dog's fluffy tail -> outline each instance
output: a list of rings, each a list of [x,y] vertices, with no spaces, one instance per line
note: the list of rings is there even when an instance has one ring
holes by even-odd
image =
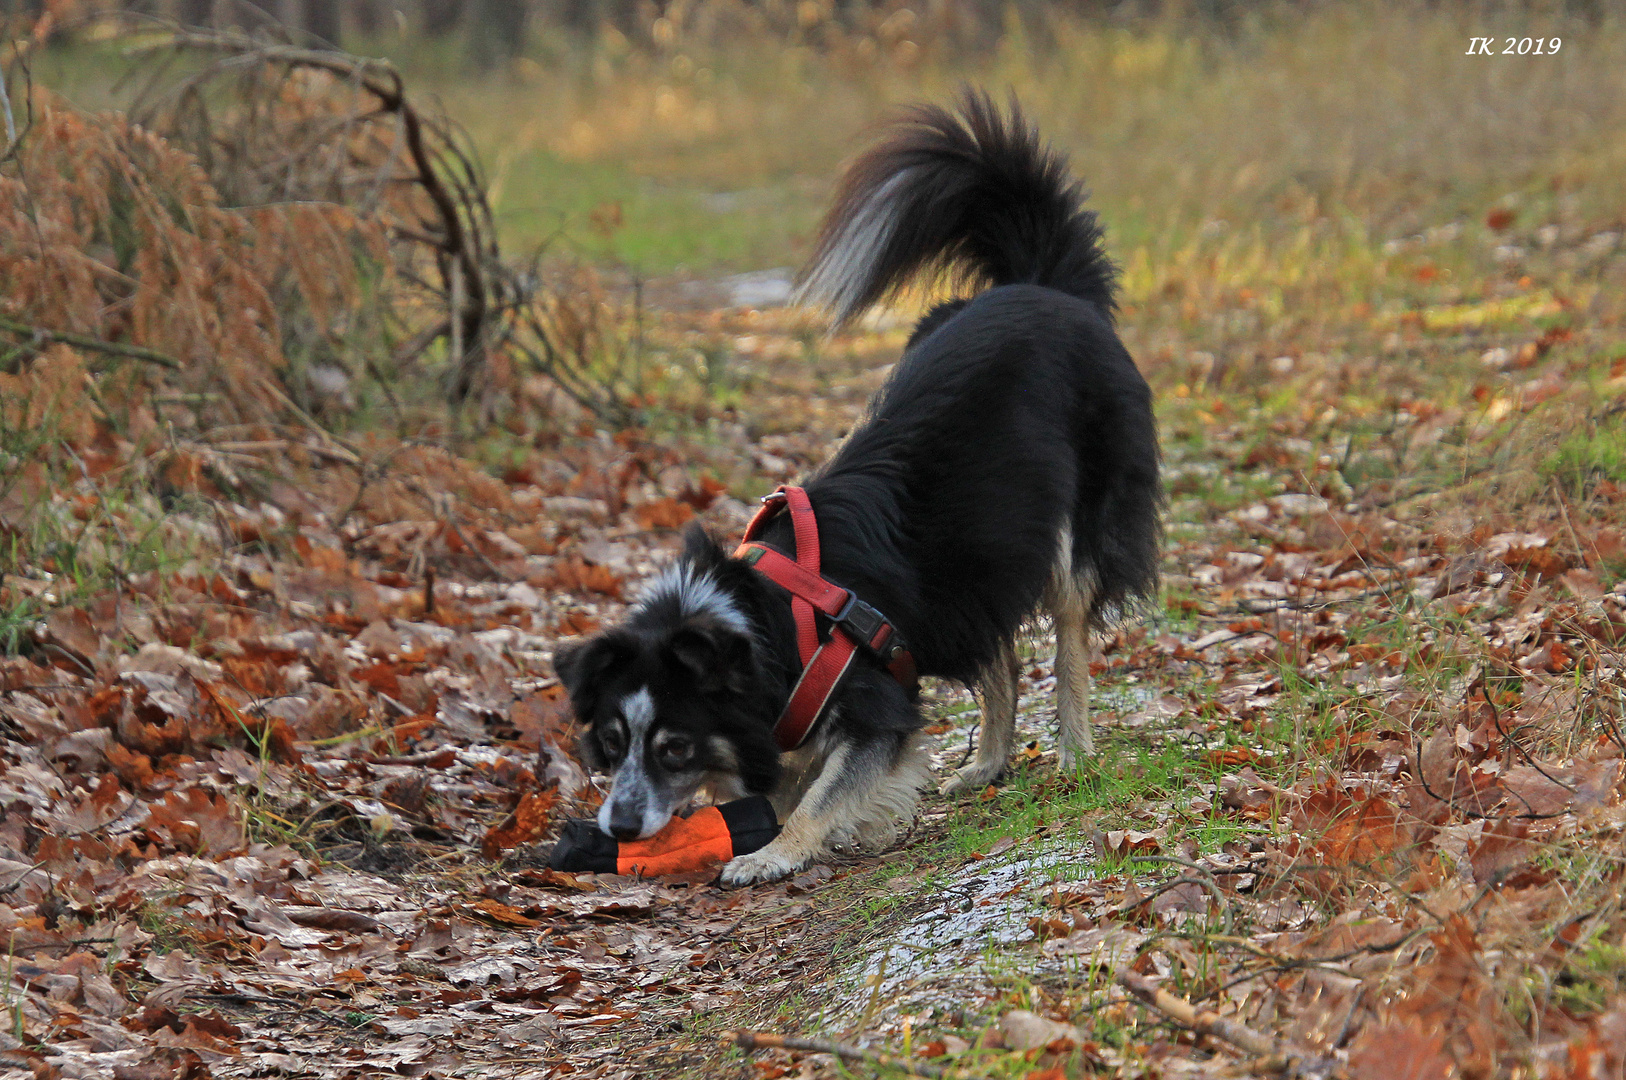
[[[799,299],[830,308],[838,326],[863,312],[923,271],[948,271],[969,284],[988,286],[1024,282],[1048,286],[1093,302],[1112,317],[1117,270],[1102,250],[1102,233],[1094,215],[1083,208],[1083,188],[1070,174],[1063,156],[1044,144],[1013,103],[1004,113],[986,94],[969,89],[961,92],[956,112],[932,105],[912,108],[847,170],[800,286]]]

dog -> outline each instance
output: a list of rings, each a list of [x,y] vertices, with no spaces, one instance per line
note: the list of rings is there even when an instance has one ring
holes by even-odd
[[[1013,101],[1005,110],[983,93],[965,90],[954,107],[921,106],[904,113],[846,172],[800,284],[799,299],[827,307],[841,327],[923,274],[951,274],[966,295],[938,305],[920,319],[866,419],[802,488],[816,518],[821,574],[877,609],[901,637],[921,674],[960,681],[978,691],[983,712],[977,756],[942,785],[945,793],[979,789],[1001,776],[1012,746],[1019,666],[1014,640],[1030,618],[1049,614],[1055,627],[1060,768],[1067,769],[1094,752],[1089,716],[1090,634],[1107,618],[1156,590],[1161,534],[1160,460],[1150,389],[1115,332],[1116,269],[1103,250],[1101,229],[1061,155],[1044,144]],[[586,760],[614,778],[597,821],[619,839],[649,838],[704,787],[717,800],[768,793],[785,826],[772,844],[726,863],[721,880],[731,886],[784,877],[841,844],[883,848],[911,816],[930,773],[918,703],[878,657],[860,649],[805,742],[782,755],[774,729],[804,670],[791,594],[693,525],[675,562],[647,586],[622,624],[558,652],[556,666],[581,725]],[[789,554],[799,545],[792,514],[778,514],[760,527],[759,544]],[[833,641],[832,622],[823,619],[817,633]]]

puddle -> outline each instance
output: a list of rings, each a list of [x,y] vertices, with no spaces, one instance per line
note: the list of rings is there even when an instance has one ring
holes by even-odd
[[[822,1018],[824,1027],[837,1031],[868,1011],[868,1024],[884,1024],[891,1015],[917,1014],[934,1006],[964,1008],[976,1001],[982,990],[1018,965],[1028,971],[1041,961],[1033,950],[1019,947],[1036,939],[1027,923],[1043,912],[1046,887],[1057,875],[1052,871],[1075,863],[1086,856],[1082,850],[1055,847],[1045,850],[1015,851],[968,866],[957,880],[937,889],[938,905],[919,914],[870,949],[866,957],[840,980],[842,987]]]
[[[772,269],[764,271],[737,274],[722,279],[718,284],[727,291],[730,306],[744,308],[764,308],[782,306],[790,301],[794,288],[792,273],[785,269]]]

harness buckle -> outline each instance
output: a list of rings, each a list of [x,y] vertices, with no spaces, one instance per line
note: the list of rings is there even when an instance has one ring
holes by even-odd
[[[833,617],[833,621],[844,629],[856,641],[872,651],[879,651],[883,643],[875,640],[884,627],[892,637],[892,628],[881,612],[864,602],[854,593],[849,591],[847,600],[840,612]]]

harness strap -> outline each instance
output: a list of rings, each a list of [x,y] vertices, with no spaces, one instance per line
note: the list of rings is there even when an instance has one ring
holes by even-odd
[[[857,647],[850,639],[838,633],[817,649],[804,671],[773,730],[775,741],[782,751],[794,750],[803,743],[819,721],[848,671],[857,652]]]
[[[794,562],[777,550],[764,544],[754,542],[741,544],[735,555],[812,607],[838,623],[843,632],[887,659],[887,643],[895,634],[895,629],[878,610],[863,602],[852,592]]]
[[[804,489],[785,485],[763,499],[734,555],[790,592],[803,671],[773,731],[780,750],[787,751],[801,745],[823,714],[862,644],[880,656],[895,679],[911,691],[918,686],[914,662],[886,617],[851,592],[819,574],[819,548],[816,519]],[[796,547],[795,560],[755,539],[768,522],[786,507],[791,511]],[[815,611],[825,613],[835,624],[829,640],[819,644]]]
[[[817,576],[820,568],[820,547],[815,516],[804,490],[798,487],[784,488],[787,506],[791,514],[797,555],[795,565]],[[792,600],[798,631],[798,648],[804,667],[810,665],[818,647],[818,638],[811,600],[797,592]]]

